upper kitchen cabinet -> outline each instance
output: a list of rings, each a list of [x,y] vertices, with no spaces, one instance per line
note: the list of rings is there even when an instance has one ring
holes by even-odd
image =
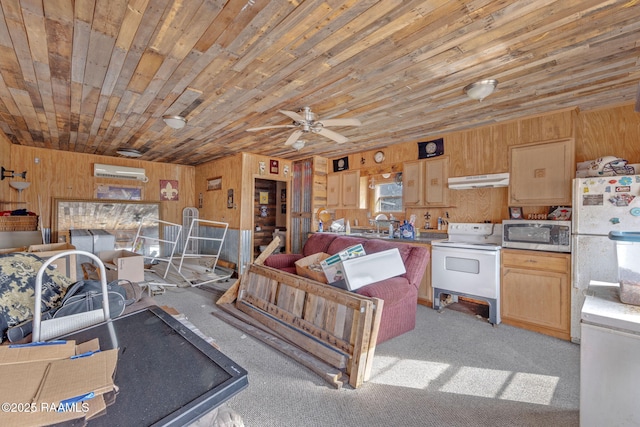
[[[418,207],[423,205],[423,180],[424,160],[419,160],[417,161],[403,162],[403,175],[402,179],[403,183],[403,205],[406,207]]]
[[[403,163],[403,205],[406,207],[449,207],[449,190],[447,186],[449,160],[447,156],[434,159],[413,161]]]
[[[360,185],[360,170],[351,170],[342,172],[327,174],[327,208],[357,209],[361,208]]]
[[[575,167],[575,146],[573,138],[554,141],[510,146],[509,151],[510,167],[509,206],[538,206],[571,205],[571,182]]]

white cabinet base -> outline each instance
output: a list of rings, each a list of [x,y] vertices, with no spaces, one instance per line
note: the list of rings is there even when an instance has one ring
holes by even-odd
[[[640,381],[640,335],[583,323],[581,329],[580,403],[580,427],[622,426],[640,426],[640,412],[638,404],[638,393]]]

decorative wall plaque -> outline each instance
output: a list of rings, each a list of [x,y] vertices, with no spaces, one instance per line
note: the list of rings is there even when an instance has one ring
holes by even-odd
[[[348,158],[346,155],[345,157],[338,159],[333,160],[333,171],[335,172],[347,170],[349,169]]]
[[[160,180],[160,200],[165,201],[179,201],[178,180]]]
[[[444,154],[444,142],[442,137],[438,139],[424,142],[418,142],[418,158],[421,159],[429,158],[439,156]]]
[[[279,172],[279,161],[277,160],[270,160],[270,173],[273,174],[278,174]]]

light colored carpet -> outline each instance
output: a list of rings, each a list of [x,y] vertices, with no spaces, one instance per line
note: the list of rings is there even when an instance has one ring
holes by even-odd
[[[172,306],[182,313],[205,334],[211,336],[225,354],[249,372],[249,387],[228,401],[228,405],[241,415],[246,427],[326,426],[579,426],[579,345],[502,324],[494,327],[476,316],[445,309],[441,314],[425,306],[418,306],[417,325],[415,330],[381,344],[376,348],[371,380],[358,389],[346,387],[337,391],[315,374],[282,354],[212,315],[219,293],[197,288],[168,288],[164,294],[155,297],[159,304]]]

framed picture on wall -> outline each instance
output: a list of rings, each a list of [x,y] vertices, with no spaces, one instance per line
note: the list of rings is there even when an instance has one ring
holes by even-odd
[[[105,199],[128,200],[140,201],[143,197],[143,192],[142,187],[122,185],[97,185],[94,192],[95,199]]]
[[[510,207],[509,209],[509,213],[510,219],[522,219],[522,207]]]
[[[222,177],[216,177],[207,180],[207,191],[218,190],[222,189],[221,183]]]

